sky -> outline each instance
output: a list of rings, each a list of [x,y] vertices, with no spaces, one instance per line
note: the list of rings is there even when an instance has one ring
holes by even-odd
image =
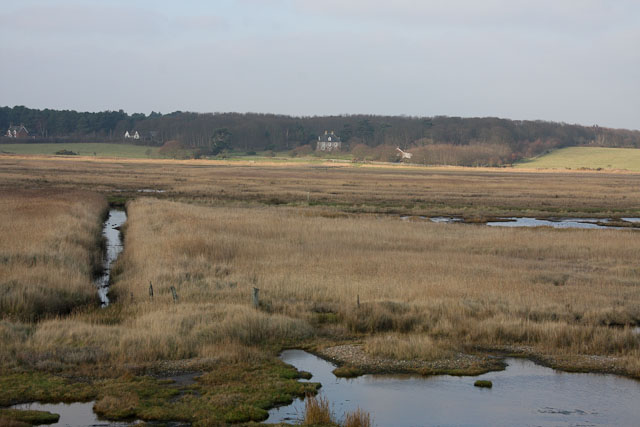
[[[634,129],[640,129],[640,0],[387,0],[213,0],[209,1],[127,0],[44,1],[30,0],[2,0],[0,11],[0,105],[97,111],[122,109],[130,113],[186,111],[207,112],[254,112],[288,114],[298,116],[348,114],[485,117],[552,121]]]

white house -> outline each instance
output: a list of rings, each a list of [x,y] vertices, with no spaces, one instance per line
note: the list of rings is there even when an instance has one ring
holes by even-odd
[[[128,131],[126,131],[124,135],[125,140],[126,139],[130,139],[139,140],[140,138],[138,131],[132,131],[132,133],[131,133]]]

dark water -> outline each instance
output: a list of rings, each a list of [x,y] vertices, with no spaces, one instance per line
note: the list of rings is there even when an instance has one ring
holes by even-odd
[[[370,413],[376,426],[619,426],[640,426],[640,382],[611,375],[564,373],[540,366],[524,359],[507,359],[508,366],[505,371],[493,372],[474,377],[437,376],[433,377],[367,375],[353,379],[336,378],[331,372],[334,368],[332,364],[299,349],[282,352],[281,359],[299,369],[311,372],[313,376],[311,381],[322,383],[321,393],[332,402],[334,412],[339,419],[348,411],[352,411],[359,407]],[[304,411],[304,401],[297,400],[291,405],[271,410],[267,423],[298,421]],[[493,389],[482,389],[472,386],[477,379],[492,380]]]
[[[127,219],[126,212],[122,210],[113,209],[109,211],[109,216],[105,222],[103,228],[103,234],[106,240],[106,249],[103,260],[103,271],[100,277],[96,278],[96,285],[98,288],[98,294],[101,300],[103,307],[109,305],[109,300],[108,296],[110,275],[111,271],[111,266],[122,250],[123,248],[120,231],[119,229]]]

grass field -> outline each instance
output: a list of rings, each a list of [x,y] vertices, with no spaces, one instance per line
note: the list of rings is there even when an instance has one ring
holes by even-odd
[[[21,144],[0,144],[0,153],[22,154],[39,155],[37,154],[53,155],[60,150],[66,150],[74,152],[81,156],[116,157],[123,158],[159,158],[158,147],[139,146],[126,144],[104,143],[25,143]]]
[[[456,368],[455,373],[472,373],[496,365],[490,354],[518,353],[566,369],[613,372],[640,378],[640,342],[631,329],[640,325],[637,256],[640,246],[636,230],[599,230],[513,229],[399,220],[398,214],[458,215],[474,218],[507,214],[638,216],[640,174],[627,173],[374,167],[208,161],[82,159],[0,155],[0,232],[7,237],[0,246],[0,406],[19,401],[96,400],[96,411],[112,419],[131,417],[147,420],[187,420],[198,426],[264,420],[267,408],[316,389],[313,383],[297,383],[298,372],[278,361],[277,353],[284,348],[299,347],[319,349],[338,344],[358,345],[369,357],[455,364],[459,353],[477,358],[479,364]],[[104,310],[95,304],[91,272],[106,198],[126,203],[128,219],[123,229],[125,249],[112,268],[112,304]],[[200,371],[200,380],[181,388],[157,377],[185,371]],[[41,314],[43,297],[55,292],[64,309]],[[260,307],[252,307],[252,288],[260,288]],[[163,193],[138,192],[151,187]],[[175,288],[179,299],[175,303],[170,288]]]
[[[563,169],[585,169],[626,170],[640,172],[640,149],[628,148],[575,147],[570,147],[557,150],[545,155],[531,160],[518,163],[515,167],[520,168]]]

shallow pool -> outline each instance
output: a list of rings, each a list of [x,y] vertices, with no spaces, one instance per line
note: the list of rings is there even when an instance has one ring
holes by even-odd
[[[426,377],[403,375],[367,375],[353,379],[336,378],[331,372],[336,366],[315,356],[300,350],[289,350],[282,353],[281,359],[299,369],[311,372],[313,376],[311,381],[322,383],[321,393],[329,399],[338,418],[359,407],[371,414],[376,426],[507,426],[524,425],[547,426],[637,426],[640,419],[640,382],[612,375],[565,373],[537,365],[529,360],[509,358],[507,370],[471,377],[438,376]],[[300,419],[304,411],[304,402],[299,399],[290,405],[271,410],[267,423],[294,422]],[[482,389],[472,386],[477,379],[492,380],[492,389]]]

